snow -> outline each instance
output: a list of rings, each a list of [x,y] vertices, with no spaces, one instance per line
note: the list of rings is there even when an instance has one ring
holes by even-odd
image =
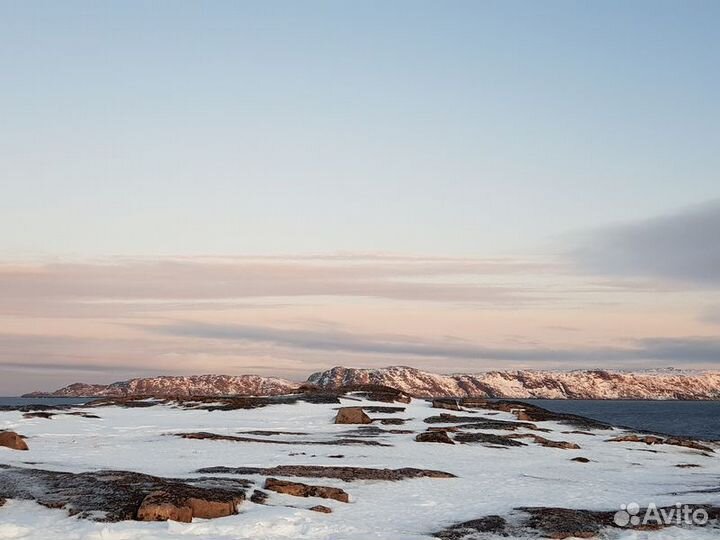
[[[18,452],[0,448],[0,462],[17,466],[76,472],[104,469],[122,469],[169,477],[192,477],[197,469],[210,466],[267,467],[286,464],[436,469],[457,474],[455,479],[420,478],[396,482],[376,481],[345,482],[324,478],[306,479],[310,483],[340,487],[350,494],[349,505],[332,500],[304,499],[271,493],[268,507],[245,501],[236,516],[188,524],[125,522],[110,524],[70,518],[64,510],[51,510],[28,501],[9,501],[0,510],[0,538],[111,540],[212,538],[247,539],[428,540],[428,534],[455,523],[492,514],[506,515],[518,506],[558,506],[583,509],[614,510],[627,503],[670,505],[680,502],[720,504],[720,493],[674,495],[670,493],[717,487],[720,459],[679,447],[654,446],[658,453],[647,452],[642,444],[605,442],[621,430],[595,432],[596,436],[560,433],[574,428],[550,422],[538,423],[554,432],[540,434],[550,439],[577,442],[582,450],[551,449],[532,444],[518,448],[491,448],[479,445],[416,443],[413,434],[387,434],[376,439],[393,447],[288,445],[181,439],[173,433],[201,431],[232,435],[251,430],[276,430],[306,432],[310,435],[276,435],[267,439],[329,440],[358,427],[332,424],[337,405],[299,403],[248,410],[222,411],[186,410],[165,405],[143,408],[102,407],[91,410],[100,420],[59,414],[52,419],[23,418],[21,412],[0,412],[0,429],[14,430],[28,437],[29,452]],[[422,419],[440,413],[423,400],[412,400],[403,414],[371,414],[372,418],[393,417],[412,418],[403,426],[377,426],[424,431],[428,426]],[[715,538],[718,531],[668,529],[657,532],[616,531],[609,538],[628,539]],[[333,514],[320,514],[306,509],[319,503],[332,507]],[[579,455],[594,461],[583,465],[569,460]],[[500,413],[487,418],[515,420],[509,413]],[[262,487],[265,476],[245,475]],[[677,468],[673,465],[691,463],[703,466],[691,469]],[[344,400],[343,405],[358,405],[356,401]],[[342,459],[328,457],[343,453]]]

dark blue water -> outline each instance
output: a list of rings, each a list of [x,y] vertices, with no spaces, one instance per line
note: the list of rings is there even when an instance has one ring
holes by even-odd
[[[552,411],[579,415],[620,426],[672,435],[711,440],[720,440],[720,401],[651,401],[621,400],[523,400]]]
[[[31,398],[9,397],[0,397],[0,406],[11,406],[34,405],[76,405],[85,403],[91,400],[88,398]]]

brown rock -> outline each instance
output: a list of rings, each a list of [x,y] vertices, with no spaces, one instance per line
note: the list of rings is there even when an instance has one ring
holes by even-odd
[[[508,438],[518,439],[519,438],[526,438],[531,439],[539,445],[551,448],[568,449],[580,449],[580,445],[566,441],[558,441],[550,440],[540,436],[532,434],[516,434],[512,435],[509,435]]]
[[[2,498],[0,498],[0,507],[1,507],[6,503],[6,499]]]
[[[250,501],[256,504],[265,504],[269,496],[266,492],[256,489],[255,489],[250,497]]]
[[[322,505],[315,505],[317,506],[310,507],[309,510],[322,513],[332,513],[332,509],[326,506]]]
[[[369,416],[365,413],[361,407],[344,407],[339,409],[334,421],[335,424],[370,424],[372,421]]]
[[[713,453],[715,451],[708,446],[699,443],[693,440],[673,437],[665,439],[660,437],[651,435],[641,436],[634,434],[626,434],[607,440],[610,442],[633,442],[644,443],[648,445],[652,445],[661,444],[678,446],[698,450],[705,452]]]
[[[192,509],[187,500],[173,497],[169,492],[161,491],[151,493],[144,498],[137,512],[137,519],[141,521],[165,521],[169,520],[188,523],[192,521],[193,513]]]
[[[575,462],[584,463],[588,463],[591,461],[587,458],[583,457],[576,457],[571,459],[571,461]]]
[[[445,409],[447,410],[460,411],[464,410],[458,405],[458,400],[452,399],[434,399],[432,402],[432,408]]]
[[[273,478],[267,478],[263,488],[273,491],[293,496],[304,497],[315,497],[338,500],[345,503],[349,502],[349,495],[342,489],[324,486],[317,486],[294,482],[280,480]]]
[[[455,444],[451,438],[448,435],[446,431],[434,430],[433,431],[429,431],[418,434],[415,439],[418,442],[445,443],[446,444]]]
[[[182,522],[191,522],[193,517],[210,519],[232,515],[237,513],[236,505],[240,500],[213,500],[196,497],[187,497],[179,496],[167,491],[156,491],[147,495],[143,500],[137,512],[137,519],[143,521],[165,521],[170,520]]]
[[[0,433],[0,446],[2,446],[15,450],[25,451],[29,450],[28,446],[21,436],[14,432],[10,431],[4,431]]]

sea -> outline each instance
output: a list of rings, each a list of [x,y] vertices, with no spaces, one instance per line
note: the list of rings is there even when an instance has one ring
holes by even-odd
[[[626,427],[670,435],[687,437],[706,440],[720,440],[720,401],[682,401],[611,400],[536,400],[522,400],[555,412],[574,414],[594,419],[620,427]]]
[[[575,414],[594,419],[617,426],[666,434],[706,440],[720,440],[720,401],[651,401],[627,400],[536,400],[522,400],[556,412]],[[36,398],[0,397],[0,407],[38,404],[49,405],[80,405],[91,400],[87,398]]]

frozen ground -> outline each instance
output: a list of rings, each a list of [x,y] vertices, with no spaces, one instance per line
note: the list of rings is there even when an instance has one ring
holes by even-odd
[[[403,426],[377,426],[413,430],[414,434],[389,434],[374,438],[392,447],[289,445],[177,438],[172,433],[201,431],[230,435],[249,430],[275,430],[305,432],[310,435],[275,435],[277,439],[329,440],[345,432],[356,432],[357,426],[332,424],[337,404],[275,405],[252,410],[214,411],[186,410],[163,405],[147,408],[104,407],[91,410],[99,419],[60,415],[52,419],[24,418],[21,412],[0,412],[0,428],[27,435],[28,453],[0,448],[0,464],[73,472],[118,469],[169,477],[193,476],[202,466],[263,467],[289,464],[434,469],[453,473],[459,478],[345,482],[322,478],[292,480],[339,487],[350,493],[350,503],[292,497],[271,492],[268,506],[245,501],[235,516],[186,524],[129,522],[100,523],[69,517],[64,510],[51,510],[28,501],[12,500],[0,509],[0,538],[112,540],[213,538],[240,539],[428,540],[429,534],[454,523],[493,514],[506,515],[519,506],[545,506],[614,511],[626,503],[672,505],[678,502],[720,505],[720,493],[677,495],[673,493],[720,487],[720,458],[704,456],[698,451],[671,446],[654,446],[651,453],[644,444],[606,442],[621,431],[596,431],[596,436],[562,433],[574,428],[552,422],[537,423],[554,431],[540,436],[579,443],[581,450],[545,448],[528,441],[527,447],[493,448],[476,444],[451,445],[414,442],[415,433],[427,430],[424,418],[442,413],[423,400],[414,400],[402,414],[370,414],[374,418],[396,417],[411,419]],[[669,528],[654,532],[612,531],[607,538],[648,539],[717,538],[718,530]],[[476,416],[515,421],[511,414],[480,410]],[[320,514],[306,509],[319,503],[332,507],[333,514]],[[261,486],[265,476],[243,475]],[[593,460],[586,464],[570,461],[579,455]],[[700,468],[676,468],[680,464],[697,464]],[[357,401],[343,400],[343,405],[358,405]]]

